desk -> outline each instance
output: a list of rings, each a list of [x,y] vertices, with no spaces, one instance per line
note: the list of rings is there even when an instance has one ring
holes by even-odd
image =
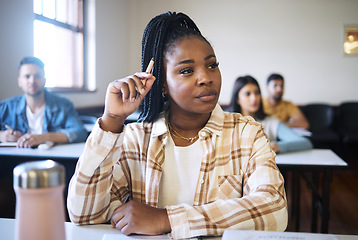
[[[85,143],[73,143],[71,144],[59,144],[54,146],[47,150],[34,149],[28,148],[5,147],[0,147],[0,151],[1,161],[5,158],[2,156],[12,156],[28,158],[27,157],[35,158],[39,157],[40,158],[72,159],[78,159],[82,153],[84,148]]]
[[[312,202],[311,225],[311,232],[317,232],[317,217],[318,209],[321,214],[321,233],[328,233],[329,213],[329,200],[330,184],[332,180],[332,170],[348,166],[348,164],[344,161],[330,149],[314,149],[310,150],[280,154],[276,155],[276,163],[282,172],[289,171],[293,172],[292,190],[292,215],[295,217],[296,231],[299,231],[299,207],[300,203],[299,199],[300,187],[300,176],[302,175],[312,189]],[[321,184],[319,184],[318,173],[323,173]],[[307,172],[312,172],[312,178],[308,177]]]
[[[29,161],[42,160],[51,159],[63,165],[66,169],[65,184],[65,189],[64,194],[67,196],[68,183],[73,175],[77,161],[83,151],[85,143],[75,143],[71,144],[59,144],[54,146],[47,150],[34,149],[28,148],[4,147],[0,147],[0,181],[1,187],[0,191],[8,196],[6,202],[2,202],[0,197],[0,217],[15,217],[15,194],[12,186],[13,172],[13,168],[19,164]],[[68,216],[66,216],[67,220]]]
[[[81,239],[92,240],[101,240],[105,234],[120,234],[118,230],[113,228],[108,224],[103,224],[82,226],[78,226],[69,222],[65,222],[66,240],[77,240]],[[14,237],[15,225],[15,219],[10,219],[0,218],[0,239],[13,240],[15,236]],[[346,240],[353,239],[358,240],[358,236],[348,235],[331,235],[340,240]],[[205,237],[201,239],[214,240],[220,240],[222,237]],[[311,234],[311,239],[315,240],[315,236],[329,236],[325,234]],[[158,237],[154,236],[150,237],[146,237],[146,239],[154,239],[158,240]],[[290,237],[286,239],[298,239]],[[166,239],[161,236],[160,240],[161,239]],[[130,237],[135,239],[134,236],[130,236]]]
[[[12,175],[12,169],[17,165],[24,162],[38,160],[42,160],[51,159],[60,163],[64,165],[66,169],[66,179],[68,180],[72,177],[78,159],[82,153],[85,145],[85,143],[74,143],[70,144],[59,144],[54,146],[47,150],[36,149],[28,148],[4,147],[0,147],[0,177]]]

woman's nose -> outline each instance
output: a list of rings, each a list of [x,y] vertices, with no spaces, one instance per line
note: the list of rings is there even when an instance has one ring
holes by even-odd
[[[201,71],[203,72],[199,72],[198,76],[197,81],[199,84],[200,85],[207,85],[212,83],[212,79],[211,81],[208,75],[205,71]]]

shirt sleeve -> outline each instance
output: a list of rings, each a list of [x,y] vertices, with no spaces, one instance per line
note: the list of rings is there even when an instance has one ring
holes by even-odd
[[[123,134],[115,134],[110,132],[106,132],[100,129],[98,122],[97,122],[85,145],[85,148],[77,163],[76,169],[69,185],[67,203],[68,210],[71,221],[79,225],[102,223],[107,222],[111,217],[115,209],[121,205],[128,193],[128,185],[122,171],[120,171],[118,164],[114,164],[118,161],[119,155],[119,149],[123,140]],[[113,184],[114,180],[120,185]]]
[[[280,153],[286,152],[304,150],[313,148],[312,144],[309,139],[306,138],[297,134],[291,129],[287,126],[281,122],[280,122],[277,129],[277,137],[279,141],[277,142],[276,142],[280,149]]]
[[[212,202],[198,206],[180,205],[167,207],[168,214],[172,229],[171,233],[173,238],[189,238],[194,236],[217,235],[222,235],[225,229],[255,230],[282,231],[286,229],[288,220],[287,213],[287,204],[283,178],[275,162],[275,154],[271,149],[267,138],[262,128],[259,134],[256,135],[247,164],[241,166],[242,172],[242,176],[232,177],[233,185],[237,188],[242,188],[242,197],[232,197],[229,190],[225,199],[218,199]]]
[[[78,114],[74,107],[72,103],[66,105],[66,113],[64,113],[64,116],[66,116],[65,121],[65,125],[63,129],[59,130],[59,132],[61,132],[65,134],[67,138],[69,143],[78,142],[85,142],[88,134],[82,122],[79,118]]]

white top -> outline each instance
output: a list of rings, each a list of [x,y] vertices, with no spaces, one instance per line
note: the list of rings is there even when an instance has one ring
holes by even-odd
[[[165,147],[165,160],[162,166],[163,173],[160,184],[158,207],[163,208],[166,206],[176,205],[180,203],[185,203],[191,205],[193,204],[196,187],[198,181],[201,163],[201,160],[203,153],[199,140],[186,147],[181,147],[175,146],[173,139],[169,135],[167,144]]]
[[[257,120],[258,122],[262,124],[268,137],[270,141],[277,141],[278,128],[280,121],[280,120],[272,115],[269,115],[264,118],[266,119],[261,120]]]
[[[30,132],[32,134],[42,134],[43,132],[43,125],[45,108],[45,104],[42,106],[37,110],[33,113],[28,105],[27,107],[26,105],[26,114],[29,126]]]

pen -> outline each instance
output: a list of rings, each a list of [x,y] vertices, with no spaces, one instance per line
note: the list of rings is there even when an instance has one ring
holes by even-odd
[[[11,134],[13,134],[14,131],[15,130],[8,125],[6,123],[5,126],[8,130],[11,130]]]
[[[146,70],[146,73],[150,73],[154,65],[154,59],[152,58],[149,63]],[[142,82],[145,86],[146,83],[146,80],[142,80]]]

